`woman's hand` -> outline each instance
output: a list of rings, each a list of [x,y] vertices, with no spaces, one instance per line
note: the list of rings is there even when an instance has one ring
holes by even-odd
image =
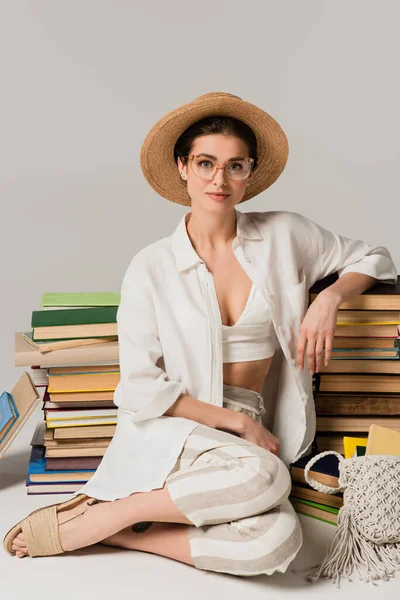
[[[262,424],[248,416],[247,418],[243,420],[243,425],[241,430],[236,432],[238,436],[254,444],[268,450],[272,453],[279,457],[280,447],[279,439],[266,429]]]
[[[318,372],[322,363],[322,352],[325,346],[325,367],[327,365],[332,353],[332,342],[336,327],[338,310],[341,303],[340,297],[326,288],[316,298],[309,307],[301,325],[297,346],[297,363],[300,370],[303,369],[305,345],[307,341],[307,360],[310,373]]]

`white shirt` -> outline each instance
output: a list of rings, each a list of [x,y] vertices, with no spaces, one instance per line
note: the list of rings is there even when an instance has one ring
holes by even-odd
[[[186,229],[186,220],[189,213],[185,213],[173,234],[142,248],[131,260],[122,282],[120,303],[117,315],[120,361],[120,381],[115,391],[114,402],[119,408],[116,432],[94,477],[79,491],[108,501],[139,491],[148,491],[162,487],[169,472],[173,467],[189,434],[199,423],[189,419],[162,415],[182,393],[211,404],[223,406],[222,322],[213,277],[193,247]],[[309,452],[315,433],[316,422],[311,378],[305,356],[303,372],[296,367],[296,347],[300,326],[307,310],[308,290],[318,280],[334,272],[341,276],[349,272],[364,273],[391,285],[397,282],[397,269],[387,249],[335,234],[298,213],[286,211],[242,212],[236,210],[237,235],[232,244],[235,257],[268,303],[277,337],[277,348],[263,386],[262,393],[267,411],[262,422],[280,441],[280,457],[287,466]]]

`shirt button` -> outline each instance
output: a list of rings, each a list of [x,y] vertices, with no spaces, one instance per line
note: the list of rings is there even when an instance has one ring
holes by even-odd
[[[250,263],[251,261],[252,260],[248,257],[245,257],[246,262]]]

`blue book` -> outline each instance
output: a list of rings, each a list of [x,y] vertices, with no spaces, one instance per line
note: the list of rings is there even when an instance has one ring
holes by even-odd
[[[10,393],[5,391],[1,394],[0,399],[0,444],[8,433],[17,419],[18,419],[19,414],[13,397]]]
[[[332,349],[332,360],[400,360],[400,350],[395,346],[392,348],[366,348],[348,349],[336,348]],[[373,356],[357,356],[357,352],[365,352],[369,351],[377,353]],[[349,356],[341,356],[339,357],[335,356],[335,352],[347,353]],[[395,356],[386,356],[390,352],[396,352]]]
[[[96,470],[97,469],[85,470],[80,470],[76,469],[72,470],[58,470],[46,471],[45,446],[32,446],[31,453],[28,469],[27,485],[38,483],[42,484],[51,483],[86,483],[91,477]]]
[[[325,455],[318,460],[311,468],[311,470],[317,472],[326,474],[335,477],[339,477],[339,462],[338,458],[334,455]],[[301,457],[295,462],[290,465],[292,467],[304,469],[306,465],[309,461],[315,454],[310,453],[309,455]]]

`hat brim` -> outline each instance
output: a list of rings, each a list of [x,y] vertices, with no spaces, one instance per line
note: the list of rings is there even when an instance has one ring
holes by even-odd
[[[180,176],[174,157],[174,147],[179,136],[192,124],[206,117],[219,115],[233,117],[242,121],[252,129],[256,137],[257,143],[258,164],[250,179],[245,193],[241,202],[248,200],[266,189],[276,181],[286,165],[289,150],[287,138],[283,130],[274,118],[260,108],[233,95],[221,92],[206,94],[169,112],[152,127],[143,142],[140,154],[141,169],[150,186],[159,194],[170,201],[189,206],[191,204],[186,185]]]

